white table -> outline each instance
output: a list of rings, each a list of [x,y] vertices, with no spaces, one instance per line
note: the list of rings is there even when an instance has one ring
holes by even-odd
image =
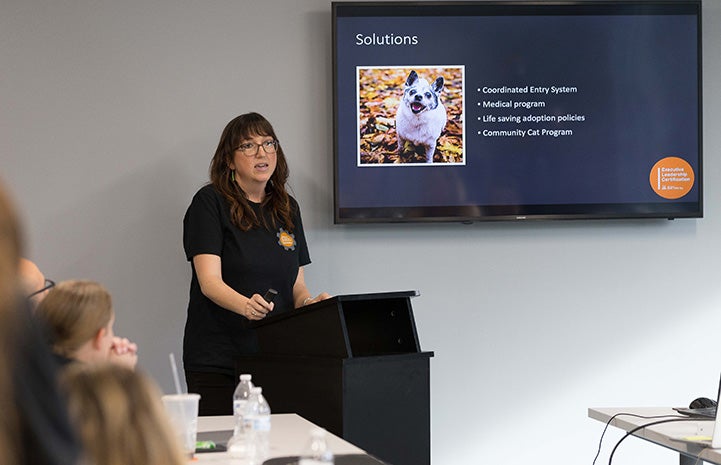
[[[299,455],[307,445],[310,438],[310,431],[318,426],[296,414],[271,414],[270,450],[269,458],[273,458]],[[198,418],[198,432],[228,431],[228,440],[231,434],[234,423],[233,416],[210,416]],[[326,438],[331,451],[336,455],[345,454],[367,454],[364,450],[328,432]],[[232,460],[226,452],[205,452],[194,454],[198,462],[209,462],[221,464],[231,464]]]
[[[700,464],[701,461],[721,465],[721,449],[713,449],[697,445],[671,440],[677,438],[697,435],[700,427],[704,429],[704,436],[711,436],[713,432],[713,420],[688,419],[687,421],[670,422],[647,427],[636,431],[633,435],[680,453],[680,465],[687,465]],[[588,408],[588,416],[606,424],[614,415],[625,413],[648,417],[662,416],[666,415],[669,419],[675,416],[680,418],[684,417],[671,408],[665,407],[635,407],[633,408]],[[627,432],[637,427],[657,421],[662,418],[646,419],[628,415],[619,415],[610,424]]]

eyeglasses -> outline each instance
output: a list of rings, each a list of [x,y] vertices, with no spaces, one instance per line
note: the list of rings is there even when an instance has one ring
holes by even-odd
[[[49,279],[45,279],[43,288],[33,292],[26,297],[31,298],[36,295],[40,294],[49,290],[55,286],[55,282]]]
[[[252,142],[247,142],[243,143],[235,149],[242,152],[245,156],[250,157],[258,155],[259,147],[262,146],[265,153],[268,154],[272,154],[276,153],[278,142],[277,140],[270,140],[262,142],[261,144],[256,144]]]

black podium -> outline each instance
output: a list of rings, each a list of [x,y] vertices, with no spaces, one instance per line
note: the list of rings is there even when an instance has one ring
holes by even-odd
[[[418,295],[417,290],[370,294],[342,295],[287,313],[269,317],[255,324],[261,350],[260,354],[237,359],[236,373],[252,373],[254,384],[261,385],[274,413],[296,413],[353,443],[391,465],[430,465],[430,360],[433,352],[421,352],[411,305],[410,298]]]

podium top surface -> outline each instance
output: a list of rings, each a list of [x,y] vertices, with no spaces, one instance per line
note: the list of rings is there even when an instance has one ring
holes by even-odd
[[[261,354],[286,354],[343,358],[364,357],[397,354],[417,353],[421,351],[409,298],[420,294],[416,291],[397,291],[391,292],[346,295],[339,295],[290,311],[268,316],[250,325],[256,330]]]
[[[419,291],[415,290],[409,290],[407,291],[398,291],[374,293],[358,294],[351,294],[339,295],[332,297],[342,301],[349,301],[368,300],[397,298],[416,297],[420,295]]]
[[[260,320],[251,322],[249,328],[258,328],[283,320],[297,316],[303,312],[307,311],[335,302],[354,302],[416,297],[420,295],[420,292],[416,290],[408,290],[406,291],[398,291],[360,294],[347,294],[332,296],[331,298],[301,307],[294,310],[275,315],[272,313],[265,318]]]

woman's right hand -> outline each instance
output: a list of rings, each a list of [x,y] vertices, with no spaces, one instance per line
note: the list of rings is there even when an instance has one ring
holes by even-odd
[[[198,278],[202,293],[217,305],[228,310],[245,317],[251,321],[256,321],[264,318],[273,308],[273,304],[267,302],[258,294],[254,294],[249,298],[239,293],[225,283],[222,278],[221,258],[217,255],[207,254],[201,254],[193,256],[193,262]]]
[[[244,316],[251,321],[255,321],[260,320],[266,317],[268,313],[272,311],[274,307],[274,303],[267,303],[260,294],[254,294],[251,298],[247,300],[244,310]]]
[[[109,360],[113,363],[125,366],[129,368],[134,369],[137,363],[138,357],[138,350],[137,345],[126,338],[116,337],[113,338],[113,342],[110,353]]]

